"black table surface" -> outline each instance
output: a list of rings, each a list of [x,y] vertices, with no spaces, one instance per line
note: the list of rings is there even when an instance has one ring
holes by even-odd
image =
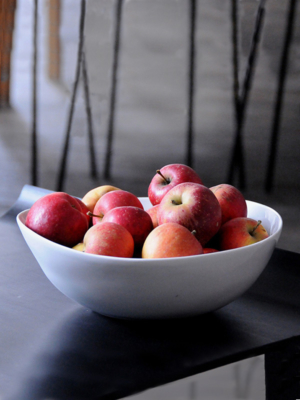
[[[253,286],[244,295],[220,310],[193,318],[154,321],[140,320],[132,321],[113,319],[99,315],[79,305],[59,292],[46,278],[26,244],[15,221],[16,213],[29,207],[39,197],[48,191],[26,185],[16,203],[8,213],[0,219],[1,260],[0,269],[0,400],[82,399],[118,399],[143,390],[250,357],[268,353],[287,340],[300,336],[300,254],[276,249],[265,270]]]

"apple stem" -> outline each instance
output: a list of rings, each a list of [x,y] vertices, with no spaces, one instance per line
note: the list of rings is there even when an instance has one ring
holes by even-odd
[[[160,175],[164,180],[168,185],[170,183],[164,176],[159,169],[158,171],[157,169],[156,173]]]
[[[103,214],[97,215],[93,214],[92,212],[88,211],[87,214],[88,215],[92,217],[102,218],[105,216]]]
[[[194,237],[195,236],[197,232],[195,231],[197,230],[192,230],[191,233]]]
[[[255,231],[262,222],[261,220],[258,220],[258,222],[256,226],[254,228],[252,232],[252,236],[253,235]]]

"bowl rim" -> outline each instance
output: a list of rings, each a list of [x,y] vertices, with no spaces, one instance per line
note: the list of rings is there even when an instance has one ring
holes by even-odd
[[[66,251],[70,251],[74,254],[75,251],[78,257],[95,259],[97,260],[102,259],[114,261],[118,261],[124,263],[139,263],[143,262],[143,264],[156,263],[159,261],[161,263],[169,263],[171,258],[174,262],[177,260],[186,260],[196,259],[200,257],[207,257],[216,258],[221,256],[224,257],[227,253],[229,257],[234,252],[241,252],[250,246],[261,246],[268,241],[273,240],[274,236],[278,234],[282,230],[283,222],[281,215],[277,211],[270,207],[261,203],[256,202],[248,200],[246,200],[247,205],[255,205],[262,206],[267,209],[274,213],[278,220],[278,229],[266,238],[266,239],[252,244],[248,246],[211,253],[187,256],[180,257],[147,259],[139,258],[133,258],[119,257],[90,254],[74,250],[74,249],[60,244],[52,241],[38,234],[26,226],[24,222],[21,219],[24,215],[28,213],[29,209],[24,210],[18,213],[16,217],[17,222],[20,228],[20,225],[27,231],[32,235],[36,235],[43,241],[54,247],[58,246]],[[139,197],[139,199],[148,200],[148,197]]]

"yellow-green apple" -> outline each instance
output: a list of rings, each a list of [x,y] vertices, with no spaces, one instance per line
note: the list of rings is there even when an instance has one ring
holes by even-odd
[[[134,251],[134,241],[131,234],[129,233],[127,229],[120,225],[112,222],[103,222],[103,223],[92,226],[86,233],[83,240],[85,248],[85,253],[108,256],[119,257],[132,258]]]
[[[199,241],[195,237],[193,233],[180,224],[169,222],[158,226],[149,234],[144,243],[142,250],[142,258],[168,258],[198,255],[203,253],[202,247]]]
[[[79,243],[74,246],[73,245],[73,249],[78,251],[83,252],[85,251],[85,246],[83,242],[81,242]]]
[[[125,206],[132,206],[137,207],[141,209],[145,209],[137,196],[130,192],[122,190],[114,190],[116,191],[111,191],[103,195],[97,202],[95,206],[92,215],[93,219],[92,220],[94,224],[101,222],[105,214],[110,210],[116,207]]]
[[[158,170],[152,179],[148,188],[148,195],[150,202],[154,205],[159,204],[166,193],[171,189],[177,185],[181,183],[188,182],[192,182],[202,184],[202,180],[194,170],[188,166],[183,164],[169,164]]]
[[[146,211],[150,216],[152,220],[153,226],[153,228],[156,228],[158,225],[157,217],[157,213],[159,205],[158,204],[154,206],[153,206],[146,210]]]
[[[268,237],[268,233],[261,223],[261,221],[256,221],[255,219],[244,217],[238,217],[230,220],[223,225],[222,226],[217,235],[218,247],[221,250],[226,250],[233,249],[246,246],[251,244],[256,243]]]
[[[109,185],[103,185],[88,191],[82,199],[82,201],[87,207],[90,212],[93,212],[95,206],[98,200],[105,194],[111,191],[117,190],[121,190],[119,188]]]
[[[112,222],[120,224],[130,232],[134,240],[135,248],[141,248],[143,245],[145,240],[148,235],[153,229],[153,224],[150,216],[147,212],[140,208],[131,206],[124,206],[122,207],[116,207],[107,212],[102,219],[102,223],[107,222]]]
[[[203,185],[200,184],[187,182],[188,183],[182,183],[174,187],[165,195],[160,204],[157,215],[159,225],[168,222],[175,222],[184,226],[190,231],[196,230],[195,236],[203,246],[217,233],[221,226],[222,216],[221,208],[217,199],[211,190]]]
[[[37,200],[32,206],[29,211],[26,218],[26,226],[40,235],[52,241],[66,246],[71,247],[82,241],[85,234],[89,227],[90,222],[90,218],[87,214],[88,210],[84,203],[80,200],[63,192],[54,192],[46,195]]]
[[[215,195],[218,200],[221,207],[222,213],[222,224],[223,224],[231,219],[239,217],[247,217],[247,206],[246,201],[242,193],[235,187],[231,185],[227,184],[220,184],[209,188]]]

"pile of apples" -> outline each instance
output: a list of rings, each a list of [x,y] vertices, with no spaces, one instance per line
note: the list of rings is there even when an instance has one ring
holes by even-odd
[[[146,211],[139,198],[132,193],[109,185],[105,185],[92,189],[81,200],[63,192],[57,192],[46,195],[36,201],[28,212],[25,225],[38,234],[54,242],[88,253],[107,256],[122,257],[163,258],[189,256],[228,250],[249,245],[267,238],[268,234],[261,222],[247,217],[247,205],[244,197],[240,191],[232,185],[222,184],[209,188],[202,184],[202,180],[192,168],[182,164],[169,164],[157,171],[148,187],[148,196],[152,206]]]

